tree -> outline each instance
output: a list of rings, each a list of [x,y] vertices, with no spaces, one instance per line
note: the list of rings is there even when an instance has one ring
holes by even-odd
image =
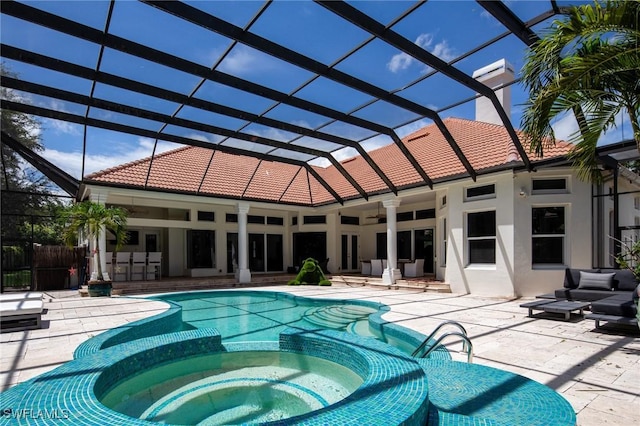
[[[597,1],[593,4],[570,8],[565,20],[556,20],[541,40],[532,45],[525,59],[522,80],[529,93],[529,98],[525,105],[521,128],[529,139],[532,151],[541,156],[545,148],[555,143],[555,135],[550,123],[554,119],[572,111],[578,122],[579,130],[569,138],[575,144],[571,157],[581,179],[598,182],[602,179],[597,167],[595,154],[598,141],[603,132],[616,126],[615,119],[618,114],[628,114],[635,140],[640,151],[640,32],[638,25],[640,18],[640,0],[611,0],[604,3]]]
[[[100,251],[97,249],[97,243],[102,236],[103,228],[113,233],[116,238],[116,250],[120,248],[126,241],[127,237],[126,228],[127,217],[128,215],[126,210],[118,207],[107,207],[102,204],[89,201],[84,201],[69,206],[62,211],[61,217],[65,224],[63,235],[64,240],[67,245],[72,247],[76,245],[78,240],[78,236],[82,235],[87,238],[96,245],[95,251],[97,263],[97,280],[102,281],[104,278],[101,263]]]
[[[29,240],[32,233],[31,219],[42,219],[46,217],[52,217],[61,203],[55,196],[47,195],[50,189],[50,183],[43,175],[33,168],[25,167],[19,156],[3,142],[0,149],[2,169],[0,175],[2,215],[2,237],[12,240]],[[35,152],[43,151],[44,147],[40,138],[41,128],[41,123],[30,115],[2,108],[0,114],[2,132],[6,133],[26,147]],[[52,243],[62,243],[54,223],[47,224],[42,220],[38,225],[38,230],[42,230],[44,240],[36,239],[35,241],[43,244]],[[19,100],[19,95],[5,87],[0,87],[0,96],[5,100]],[[0,63],[0,75],[5,76],[17,77],[4,64]]]

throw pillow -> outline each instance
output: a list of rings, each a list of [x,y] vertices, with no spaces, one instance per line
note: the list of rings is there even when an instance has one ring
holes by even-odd
[[[578,288],[581,289],[605,290],[609,291],[612,289],[614,273],[592,273],[588,272],[580,271],[580,280]]]

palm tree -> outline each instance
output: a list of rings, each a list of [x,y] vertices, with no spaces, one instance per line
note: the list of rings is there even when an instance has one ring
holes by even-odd
[[[116,238],[116,250],[120,248],[126,241],[127,235],[126,231],[127,211],[121,208],[115,207],[107,207],[102,204],[89,201],[85,201],[68,206],[62,213],[62,217],[65,222],[65,228],[63,233],[63,237],[66,244],[73,247],[78,241],[78,235],[82,233],[86,237],[96,244],[97,276],[97,280],[102,281],[104,278],[101,263],[100,252],[97,248],[97,244],[100,239],[103,228],[113,233]]]
[[[638,24],[640,20],[640,0],[610,0],[603,4],[597,1],[593,4],[570,8],[564,21],[557,20],[540,41],[532,45],[525,59],[522,80],[529,92],[522,120],[522,129],[529,139],[532,151],[541,156],[544,150],[555,142],[555,135],[550,123],[554,119],[572,111],[578,122],[579,131],[570,136],[570,141],[576,144],[570,155],[581,179],[597,182],[602,179],[597,167],[595,153],[598,141],[604,131],[616,126],[615,119],[620,114],[627,114],[631,124],[634,138],[640,151],[640,32]]]

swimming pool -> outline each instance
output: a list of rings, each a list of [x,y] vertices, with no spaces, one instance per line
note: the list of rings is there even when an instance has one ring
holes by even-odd
[[[2,393],[0,424],[11,424],[13,408],[27,408],[29,412],[64,413],[53,423],[36,419],[33,424],[100,425],[104,424],[141,425],[154,421],[185,424],[320,424],[493,425],[575,425],[575,414],[567,401],[550,388],[515,374],[489,367],[452,361],[446,351],[434,351],[429,359],[415,358],[409,354],[425,338],[422,334],[385,321],[382,317],[389,307],[368,301],[310,299],[279,292],[242,290],[181,293],[155,296],[168,304],[168,310],[162,314],[105,332],[80,345],[75,353],[75,360]],[[279,407],[273,401],[286,401]]]
[[[376,302],[362,301],[322,299],[312,299],[294,296],[286,293],[265,291],[240,291],[223,291],[167,294],[152,298],[171,302],[181,307],[184,329],[217,328],[225,342],[263,341],[277,341],[280,333],[289,327],[306,330],[331,329],[373,338],[393,345],[409,354],[420,344],[425,337],[408,329],[388,323],[380,318],[389,308]],[[448,357],[447,351],[440,351],[433,356],[439,357]]]

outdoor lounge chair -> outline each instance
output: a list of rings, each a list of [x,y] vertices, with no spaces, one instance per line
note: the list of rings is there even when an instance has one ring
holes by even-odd
[[[2,331],[16,331],[41,328],[41,316],[44,310],[43,297],[42,293],[36,292],[29,292],[25,293],[5,293],[0,296],[0,324]]]
[[[380,259],[372,259],[371,262],[371,275],[381,277],[383,272],[382,265],[382,260]]]
[[[414,262],[405,264],[404,267],[404,277],[418,277],[424,275],[424,259],[416,259]]]

